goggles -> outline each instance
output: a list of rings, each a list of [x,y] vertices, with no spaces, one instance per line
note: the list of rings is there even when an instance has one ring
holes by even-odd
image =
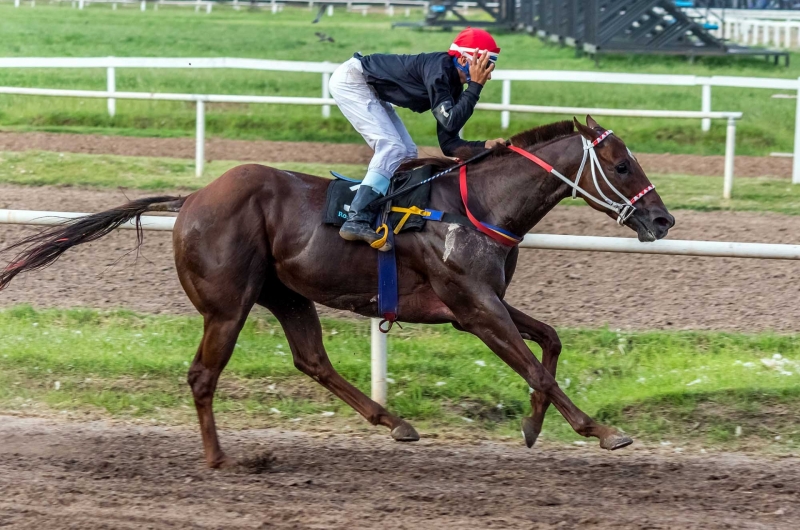
[[[492,64],[496,63],[499,57],[499,52],[491,52],[487,50],[480,50],[476,48],[467,48],[459,46],[454,43],[450,47],[450,51],[455,51],[471,60],[474,60],[477,54],[488,54],[489,60]]]

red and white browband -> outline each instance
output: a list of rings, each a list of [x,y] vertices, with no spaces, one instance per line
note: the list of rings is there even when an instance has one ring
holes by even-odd
[[[605,174],[595,151],[596,146],[613,133],[610,129],[602,133],[599,137],[592,141],[582,138],[584,149],[584,154],[574,182],[566,177],[551,166],[536,156],[518,147],[510,146],[511,150],[527,158],[566,183],[572,188],[572,198],[576,198],[578,192],[587,199],[615,212],[618,224],[622,225],[635,211],[634,203],[655,189],[655,185],[650,185],[630,199],[626,197],[615,188]],[[602,200],[584,190],[579,184],[587,159],[590,160],[591,175],[595,187]],[[597,169],[610,190],[616,194],[624,202],[617,202],[609,198],[603,193],[597,178]]]
[[[488,54],[490,63],[496,63],[499,57],[499,52],[491,52],[487,50],[480,50],[476,48],[468,48],[459,46],[453,42],[450,47],[450,51],[455,51],[465,56],[470,60],[475,59],[475,53]]]

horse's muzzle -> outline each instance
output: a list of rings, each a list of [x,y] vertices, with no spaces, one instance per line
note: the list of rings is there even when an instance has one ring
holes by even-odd
[[[636,231],[639,241],[644,242],[650,242],[662,239],[667,236],[669,229],[675,225],[675,218],[664,209],[660,208],[655,208],[648,210],[637,209],[626,223],[629,227]]]

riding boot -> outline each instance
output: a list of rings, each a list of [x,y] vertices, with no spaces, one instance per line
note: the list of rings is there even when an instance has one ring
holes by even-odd
[[[373,224],[377,215],[376,211],[369,209],[369,205],[383,195],[368,185],[360,185],[350,207],[347,220],[342,226],[339,233],[342,238],[349,241],[362,241],[371,244],[381,238],[373,228]]]

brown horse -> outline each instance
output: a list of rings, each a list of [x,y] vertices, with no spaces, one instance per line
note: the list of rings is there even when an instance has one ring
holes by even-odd
[[[328,179],[251,164],[234,167],[212,183],[187,197],[155,197],[133,201],[119,208],[65,223],[13,245],[24,249],[0,275],[0,290],[21,272],[48,266],[72,246],[102,237],[121,224],[150,211],[179,211],[173,234],[176,267],[183,288],[204,319],[204,334],[187,377],[197,409],[208,466],[217,467],[231,463],[219,445],[212,407],[217,382],[232,353],[240,331],[254,303],[270,309],[283,327],[297,368],[341,398],[374,425],[385,425],[397,441],[414,441],[420,438],[412,426],[363,394],[336,372],[324,351],[321,328],[314,303],[376,317],[377,252],[367,246],[343,241],[335,228],[321,223]],[[400,293],[399,320],[404,322],[447,323],[477,336],[532,387],[532,415],[523,419],[523,432],[529,448],[537,440],[547,408],[552,403],[579,435],[598,437],[602,448],[617,449],[633,442],[615,429],[597,423],[575,406],[556,383],[555,374],[561,344],[555,330],[510,306],[503,299],[517,264],[518,247],[501,245],[475,229],[460,225],[429,222],[423,231],[400,234],[396,239]],[[622,217],[643,242],[663,238],[675,222],[655,191],[639,197],[650,185],[644,171],[619,138],[611,136],[599,142],[604,130],[588,116],[586,127],[575,120],[542,127],[512,137],[511,144],[537,156],[567,175],[577,175],[584,191],[594,199],[620,193],[639,202]],[[470,209],[477,218],[516,234],[525,234],[572,191],[571,186],[509,148],[500,148],[484,159],[469,166]],[[464,215],[457,171],[439,178],[432,187],[431,208]],[[598,181],[591,161],[586,168],[581,162],[583,154],[590,151],[605,178]],[[523,340],[534,340],[542,349],[541,364]],[[618,219],[621,213],[603,209],[602,201],[588,200],[589,205]],[[437,160],[441,168],[453,161]]]

